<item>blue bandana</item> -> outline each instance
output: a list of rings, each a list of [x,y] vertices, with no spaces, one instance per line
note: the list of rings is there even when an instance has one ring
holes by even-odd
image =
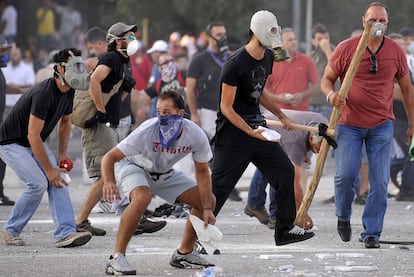
[[[179,135],[180,131],[183,121],[183,115],[175,114],[177,115],[158,115],[158,119],[160,127],[159,130],[160,142],[163,148],[167,148],[176,140]]]

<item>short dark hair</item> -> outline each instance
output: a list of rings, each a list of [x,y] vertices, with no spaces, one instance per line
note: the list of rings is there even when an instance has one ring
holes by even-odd
[[[163,92],[159,95],[159,99],[164,100],[171,98],[173,100],[174,104],[175,107],[179,109],[184,109],[185,107],[184,99],[183,97],[178,91],[174,90],[168,90]]]
[[[106,42],[106,31],[105,31],[101,28],[97,26],[94,26],[87,31],[85,37],[85,42],[94,42],[101,41]]]
[[[324,24],[320,23],[316,23],[313,28],[312,31],[312,38],[314,38],[316,34],[316,33],[320,33],[324,34],[328,33],[328,29],[327,28]]]
[[[211,36],[211,31],[213,27],[219,27],[223,26],[224,28],[225,24],[219,21],[214,21],[210,23],[209,23],[206,28],[206,34],[209,36]]]
[[[68,60],[70,56],[71,57],[70,51],[76,56],[81,56],[81,50],[80,50],[76,48],[66,48],[62,50],[61,50],[57,53],[54,55],[53,60],[56,64],[58,64],[69,61]]]

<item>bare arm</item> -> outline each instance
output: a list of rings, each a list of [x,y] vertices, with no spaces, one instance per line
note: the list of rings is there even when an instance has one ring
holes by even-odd
[[[102,92],[101,82],[108,76],[112,69],[109,67],[105,65],[102,64],[97,66],[92,75],[91,78],[89,90],[92,99],[98,111],[104,113],[106,112],[105,107],[103,103]]]
[[[208,163],[200,163],[195,161],[195,176],[199,190],[201,202],[203,209],[203,219],[206,226],[208,223],[215,224],[216,220],[212,212],[214,208],[212,205],[212,188],[211,177],[209,168]]]
[[[326,96],[330,95],[329,96],[329,101],[333,106],[338,108],[342,108],[346,103],[345,99],[342,99],[335,90],[335,83],[339,76],[335,73],[329,65],[327,65],[323,76],[321,80],[321,92]]]
[[[69,160],[71,161],[70,157],[67,154],[67,148],[69,140],[71,129],[72,128],[71,115],[64,115],[60,120],[58,124],[58,131],[59,147],[59,151],[58,162],[65,160]]]
[[[291,119],[286,116],[274,102],[274,94],[270,93],[268,90],[264,90],[260,98],[260,102],[262,106],[279,118],[280,121],[284,124],[284,128],[289,129],[291,129],[290,125],[293,123]]]
[[[57,165],[52,165],[48,157],[41,138],[40,135],[44,125],[44,120],[41,119],[31,114],[29,118],[28,133],[28,140],[31,148],[34,154],[40,165],[45,172],[46,176],[53,186],[58,187],[62,187],[59,183],[60,179],[60,172],[65,170],[57,168]]]
[[[103,190],[103,196],[106,201],[112,202],[116,199],[121,199],[116,183],[114,172],[114,164],[124,158],[125,156],[117,147],[113,147],[110,151],[106,153],[102,159],[101,164],[101,168],[102,178],[104,183]]]
[[[407,73],[406,75],[398,80],[399,85],[401,89],[402,98],[405,110],[406,110],[407,117],[409,122],[409,126],[407,132],[406,139],[407,145],[411,142],[414,130],[414,92],[409,75]]]
[[[194,78],[187,77],[186,80],[186,88],[185,86],[186,98],[187,102],[190,112],[192,121],[201,126],[201,122],[198,115],[197,110],[196,91],[195,93],[196,88],[196,84],[197,80]]]

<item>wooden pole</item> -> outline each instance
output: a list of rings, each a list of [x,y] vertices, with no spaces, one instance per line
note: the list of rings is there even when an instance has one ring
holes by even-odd
[[[305,125],[297,124],[295,123],[291,125],[293,129],[304,130],[302,131],[314,132],[318,133],[319,131],[318,127]],[[271,126],[274,126],[283,127],[283,123],[281,121],[269,119],[266,119],[266,123]],[[332,137],[333,137],[337,134],[336,133],[335,129],[329,129],[329,127],[326,131],[326,134]]]
[[[311,181],[307,188],[303,199],[295,220],[295,224],[301,226],[304,219],[308,211],[312,201],[320,180],[329,148],[329,146],[326,140],[323,140],[317,159],[313,176]],[[360,39],[355,53],[351,61],[350,67],[348,69],[345,75],[343,82],[339,91],[339,96],[342,98],[346,98],[351,84],[359,65],[362,55],[366,48],[369,36],[371,32],[372,24],[367,23],[365,27],[362,35]],[[340,115],[341,109],[334,107],[331,115],[328,127],[331,129],[336,129],[337,121]]]

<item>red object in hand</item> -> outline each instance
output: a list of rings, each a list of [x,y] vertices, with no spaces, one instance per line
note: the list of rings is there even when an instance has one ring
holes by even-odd
[[[67,171],[71,171],[73,167],[73,163],[67,160],[64,160],[60,162],[60,168],[63,168],[67,170]]]

